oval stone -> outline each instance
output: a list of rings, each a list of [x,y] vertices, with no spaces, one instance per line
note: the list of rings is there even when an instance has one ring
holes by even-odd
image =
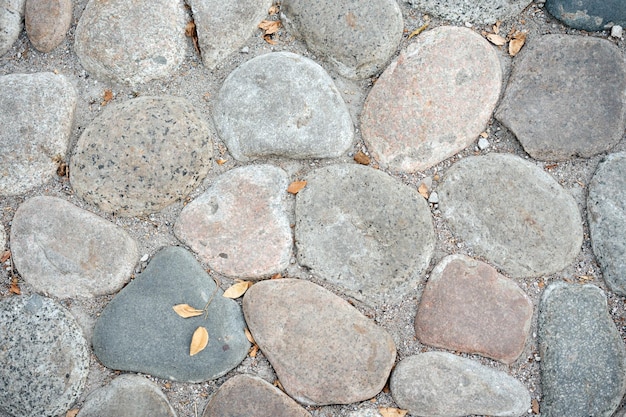
[[[586,31],[600,31],[605,30],[608,26],[617,25],[626,26],[626,3],[620,0],[546,0],[545,5],[546,10],[555,17],[566,25],[576,29],[580,29]]]
[[[406,0],[414,7],[424,12],[438,16],[448,21],[460,23],[474,23],[490,25],[499,20],[504,20],[520,14],[531,2],[530,0],[448,0],[444,1],[438,0]]]
[[[31,42],[36,49],[42,52],[50,52],[63,41],[70,26],[72,18],[72,0],[27,0],[25,7],[25,22],[26,32]]]
[[[24,9],[26,0],[3,0],[0,6],[0,56],[4,55],[12,46],[18,38],[22,28],[22,22],[24,15]]]

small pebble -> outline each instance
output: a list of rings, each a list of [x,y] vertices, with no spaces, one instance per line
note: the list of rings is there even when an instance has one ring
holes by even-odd
[[[244,47],[240,50],[240,52],[245,54],[249,53],[249,47],[246,46]]]
[[[433,191],[430,195],[428,199],[428,202],[432,204],[435,204],[439,203],[439,199],[437,193]]]
[[[149,255],[147,254],[145,254],[141,257],[140,262],[145,262],[149,259]]]
[[[483,150],[489,147],[490,145],[489,141],[486,139],[481,137],[478,141],[478,148],[481,150]]]
[[[623,30],[622,26],[618,25],[614,25],[611,29],[611,37],[616,38],[623,39]]]

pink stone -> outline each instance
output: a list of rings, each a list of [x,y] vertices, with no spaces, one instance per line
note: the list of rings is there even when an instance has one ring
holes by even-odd
[[[25,23],[26,31],[31,42],[36,49],[42,52],[49,52],[59,45],[64,39],[70,27],[72,16],[72,0],[27,0],[25,6]]]

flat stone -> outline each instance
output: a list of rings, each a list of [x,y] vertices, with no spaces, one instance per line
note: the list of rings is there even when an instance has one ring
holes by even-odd
[[[124,216],[144,215],[158,211],[178,200],[183,198],[197,186],[207,174],[212,153],[212,148],[208,127],[190,102],[182,98],[167,96],[159,97],[144,96],[116,104],[110,104],[85,130],[78,141],[70,165],[70,180],[77,194],[86,200],[97,205],[101,210]]]
[[[373,304],[388,302],[397,303],[420,283],[434,251],[435,238],[430,211],[426,202],[416,191],[381,171],[355,164],[337,164],[315,170],[306,176],[307,186],[297,194],[295,235],[298,261],[301,265],[310,268],[312,273],[329,282],[340,286],[352,297]]]
[[[574,156],[589,157],[609,150],[621,140],[626,124],[626,101],[623,97],[626,93],[626,64],[619,48],[607,40],[591,37],[564,35],[545,35],[531,41],[517,58],[506,91],[495,115],[502,123],[514,133],[524,148],[532,157],[542,160],[567,160]]]
[[[192,254],[180,247],[166,247],[155,255],[144,271],[119,292],[103,311],[96,323],[92,341],[94,353],[105,366],[118,370],[146,373],[161,378],[177,381],[196,383],[220,377],[238,365],[247,354],[250,344],[244,334],[245,323],[239,305],[233,300],[222,297],[223,291],[218,289],[209,306],[206,320],[203,316],[184,319],[175,313],[173,306],[180,304],[188,304],[195,308],[202,309],[214,293],[216,285],[194,258]],[[205,327],[209,335],[209,343],[205,349],[193,356],[189,356],[189,348],[193,333],[200,326]]]
[[[219,134],[235,159],[243,161],[274,156],[297,159],[340,157],[351,146],[354,134],[352,121],[345,103],[330,77],[323,68],[310,59],[288,52],[278,52],[258,56],[241,65],[230,74],[219,91],[213,114]]]
[[[42,52],[49,52],[62,43],[70,27],[72,19],[72,0],[27,0],[25,7],[25,22],[26,32],[31,42],[36,49]]]
[[[450,255],[443,259],[431,273],[426,287],[422,295],[415,321],[416,334],[421,343],[451,350],[478,354],[510,364],[516,360],[523,351],[530,327],[533,311],[532,303],[523,291],[511,280],[501,275],[491,266],[463,255]]]
[[[446,20],[459,23],[493,24],[499,20],[505,20],[511,17],[519,15],[532,1],[526,0],[448,0],[444,1],[438,0],[405,0],[413,6],[423,12],[441,17]]]
[[[538,324],[539,350],[541,358],[541,380],[543,400],[541,406],[541,414],[546,417],[569,416],[586,416],[609,417],[616,411],[626,391],[626,349],[619,333],[607,310],[607,300],[602,290],[592,285],[580,285],[557,282],[548,287],[542,296],[539,311]]]
[[[175,412],[164,395],[156,384],[142,376],[134,375],[121,375],[105,386],[98,389],[89,395],[80,409],[80,417],[117,417],[122,416],[145,417],[177,417]]]
[[[117,292],[129,280],[139,256],[136,242],[124,230],[112,223],[94,214],[79,208],[60,198],[46,196],[32,197],[20,205],[13,218],[11,230],[11,247],[14,264],[24,280],[38,291],[60,298],[93,297]]]
[[[35,294],[31,296],[14,296],[0,300],[0,390],[0,414],[5,413],[12,417],[34,417],[63,415],[81,395],[89,372],[89,349],[80,329],[72,315],[63,307],[50,299]]]
[[[439,188],[439,208],[454,234],[464,241],[474,252],[500,267],[508,275],[516,278],[548,275],[560,271],[573,262],[581,248],[583,237],[582,220],[576,203],[571,194],[564,189],[547,173],[531,162],[510,154],[490,154],[485,156],[464,158],[455,164],[447,171]]]
[[[6,243],[6,233],[3,226],[0,225],[0,252],[3,251],[4,251]]]
[[[57,165],[56,158],[63,158],[67,150],[72,127],[77,96],[75,88],[64,76],[51,73],[36,73],[32,74],[12,74],[0,77],[0,144],[11,152],[0,152],[0,195],[14,195],[21,194],[48,181],[56,175]]]
[[[264,280],[250,287],[243,298],[243,309],[249,329],[258,345],[271,364],[287,394],[300,403],[308,405],[347,404],[367,400],[379,393],[385,384],[395,360],[396,352],[393,340],[383,328],[379,327],[344,300],[325,289],[308,281],[293,279]]]
[[[483,365],[477,362],[445,352],[429,352],[408,357],[399,362],[390,378],[390,389],[393,397],[400,408],[409,410],[410,414],[435,417],[474,415],[506,416],[515,417],[525,414],[530,407],[531,399],[528,391],[523,384],[506,373]]]
[[[312,417],[308,412],[277,388],[260,378],[247,375],[236,375],[224,383],[214,395],[204,411],[202,417],[227,417],[244,416],[267,417]]]
[[[598,31],[603,30],[610,25],[626,25],[626,4],[621,0],[547,0],[545,6],[548,12],[566,25],[576,29],[591,31]]]
[[[231,277],[259,278],[277,273],[287,268],[291,257],[293,241],[287,210],[287,190],[289,182],[286,172],[279,168],[268,165],[253,165],[233,169],[218,177],[209,189],[183,209],[174,227],[176,236],[198,254],[202,261],[208,263],[212,270]]]
[[[4,55],[12,46],[18,38],[23,26],[22,27],[22,22],[24,15],[24,8],[26,0],[3,0],[0,4],[0,56]]]
[[[469,29],[449,26],[443,26],[420,34],[382,74],[368,95],[361,116],[362,133],[369,150],[382,166],[393,170],[411,172],[424,170],[459,152],[474,142],[485,127],[491,116],[499,97],[502,81],[502,71],[494,47],[478,34]],[[407,95],[407,91],[415,92]]]
[[[626,296],[626,237],[623,232],[626,228],[626,152],[608,155],[600,163],[589,185],[589,191],[587,203],[589,226],[593,251],[601,267],[604,280],[612,291],[622,296]]]
[[[361,1],[339,0],[283,0],[281,4],[281,19],[289,31],[306,42],[308,48],[331,63],[336,71],[344,77],[355,79],[362,79],[370,77],[382,70],[395,52],[402,38],[404,25],[401,10],[397,3],[392,0]]]
[[[159,0],[110,0],[104,1],[90,0],[83,12],[76,28],[74,49],[83,67],[94,76],[99,79],[134,85],[172,75],[184,60],[187,46],[185,35],[186,16],[183,1]]]

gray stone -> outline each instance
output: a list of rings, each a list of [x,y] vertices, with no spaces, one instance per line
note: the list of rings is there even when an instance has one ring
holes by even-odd
[[[15,265],[24,280],[38,291],[60,298],[91,297],[108,294],[118,291],[130,278],[138,258],[137,243],[121,228],[96,215],[81,209],[60,198],[44,196],[38,196],[30,199],[20,205],[13,218],[11,230],[11,249]]]
[[[433,29],[419,35],[382,74],[368,95],[361,116],[362,133],[369,150],[382,166],[393,170],[412,172],[424,170],[459,152],[474,142],[489,120],[500,95],[502,72],[498,57],[493,46],[471,29],[447,26]],[[415,92],[407,95],[407,91]]]
[[[511,154],[491,154],[484,156],[463,158],[447,171],[439,188],[440,210],[456,236],[465,241],[474,252],[498,266],[509,275],[516,278],[548,275],[560,271],[573,262],[580,251],[583,238],[582,220],[576,203],[571,194],[564,189],[547,173],[532,163]]]
[[[597,38],[554,34],[531,40],[516,60],[505,94],[495,114],[498,119],[514,133],[524,148],[532,157],[542,160],[568,160],[573,156],[590,157],[610,149],[621,140],[626,124],[626,64],[619,48],[606,40]]]
[[[604,280],[612,291],[622,296],[626,296],[626,236],[624,232],[626,228],[626,153],[622,152],[610,155],[601,161],[589,185],[589,191],[587,203],[589,225],[593,250],[602,270]]]
[[[118,417],[122,416],[143,417],[177,417],[175,412],[164,395],[156,384],[141,376],[135,375],[121,375],[105,386],[98,389],[89,395],[80,409],[78,417]]]
[[[125,216],[144,215],[159,211],[175,201],[183,198],[199,184],[208,172],[212,149],[208,126],[200,117],[191,103],[184,99],[170,96],[158,97],[143,96],[117,104],[111,104],[87,127],[79,139],[70,164],[70,180],[77,194],[86,200],[97,205],[101,210]]]
[[[13,417],[28,417],[57,416],[65,413],[79,397],[83,390],[89,370],[89,348],[76,321],[67,310],[52,300],[35,294],[31,296],[14,296],[0,300],[0,413],[5,413]]]
[[[219,91],[213,115],[219,134],[235,159],[242,161],[273,156],[292,158],[329,158],[341,156],[352,144],[354,129],[347,107],[329,75],[320,66],[310,59],[288,52],[278,52],[259,56],[241,65],[229,75]]]
[[[42,52],[49,52],[59,45],[64,39],[70,27],[72,19],[72,0],[27,0],[25,7],[25,22],[26,32],[31,42],[36,49]]]
[[[235,301],[222,297],[223,292],[220,288],[215,292],[216,284],[206,273],[189,252],[180,247],[167,247],[158,252],[152,259],[145,270],[124,288],[117,295],[105,308],[95,325],[92,343],[95,354],[104,365],[113,369],[145,373],[165,379],[195,383],[217,378],[225,374],[239,364],[247,354],[250,344],[244,334],[245,324],[241,310]],[[193,333],[199,326],[206,327],[209,335],[209,343],[205,349],[193,356],[188,353]],[[202,310],[214,293],[207,315],[184,319],[175,313],[172,306],[186,304]]]
[[[83,12],[76,28],[74,49],[83,67],[94,76],[99,79],[131,84],[137,84],[172,75],[184,60],[187,43],[185,36],[186,15],[183,0],[135,0],[131,2],[124,0],[110,0],[106,1],[90,0]]]
[[[26,0],[0,0],[0,56],[4,55],[18,38],[22,28],[22,22],[24,15],[24,8]]]
[[[371,76],[383,69],[396,50],[401,40],[404,26],[401,10],[396,2],[392,0],[360,1],[339,0],[283,0],[281,4],[281,18],[288,30],[305,41],[309,49],[328,60],[339,74],[345,77],[356,79],[363,79]]]
[[[287,210],[287,190],[289,182],[286,172],[279,168],[268,165],[253,165],[233,169],[218,177],[209,190],[187,205],[182,211],[174,227],[176,236],[198,253],[202,261],[208,263],[212,270],[231,277],[259,278],[277,273],[287,268],[291,257],[293,242]]]
[[[4,251],[6,243],[6,233],[3,225],[0,225],[0,253],[2,253]]]
[[[413,6],[421,11],[438,16],[444,19],[459,23],[493,24],[498,20],[505,20],[521,13],[532,1],[526,0],[448,0],[444,1],[438,0],[405,0]]]
[[[423,416],[440,417],[460,416],[472,414],[516,417],[526,413],[530,406],[531,401],[529,392],[520,382],[504,372],[481,365],[477,362],[448,353],[440,352],[429,352],[408,357],[398,363],[390,379],[390,387],[392,395],[399,407],[409,410],[410,414]]]
[[[577,29],[589,31],[595,31],[604,30],[609,25],[626,25],[626,4],[621,0],[547,0],[545,6],[548,12],[568,26]]]
[[[237,375],[225,382],[214,395],[204,411],[203,417],[236,417],[243,416],[266,417],[311,417],[311,415],[294,401],[277,388],[260,378],[246,375]]]
[[[308,405],[345,404],[367,400],[378,394],[384,387],[396,357],[395,345],[391,337],[383,328],[379,327],[344,300],[325,289],[308,281],[292,279],[265,280],[252,286],[246,293],[243,300],[243,309],[249,329],[258,345],[270,362],[287,394],[299,402]]]
[[[23,193],[46,182],[56,175],[57,164],[56,160],[65,156],[69,143],[77,97],[76,89],[64,76],[51,73],[35,73],[33,74],[12,74],[0,77],[0,143],[5,151],[0,153],[0,195],[15,195]]]
[[[430,211],[426,202],[416,191],[380,171],[357,164],[340,164],[317,169],[306,176],[307,186],[296,195],[296,221],[295,234],[299,263],[311,269],[314,274],[331,283],[341,286],[350,296],[369,303],[398,302],[419,284],[433,254],[435,239]]]
[[[626,391],[626,349],[620,335],[607,311],[607,302],[603,291],[592,285],[565,284],[557,281],[546,289],[540,303],[538,322],[539,350],[541,358],[541,380],[543,396],[541,415],[547,417],[578,416],[610,417],[619,405]]]

